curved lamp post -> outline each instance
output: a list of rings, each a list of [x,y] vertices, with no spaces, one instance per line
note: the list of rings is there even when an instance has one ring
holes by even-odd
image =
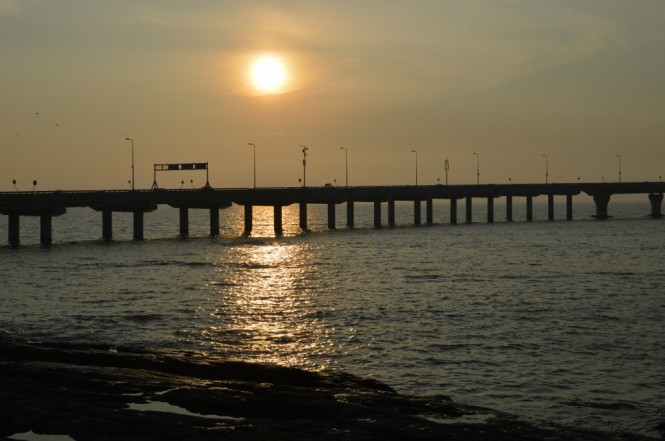
[[[477,159],[477,168],[476,172],[477,176],[477,185],[479,185],[480,170],[479,167],[479,154],[474,152],[473,155],[475,155]]]
[[[415,185],[418,186],[418,154],[417,150],[412,150],[411,152],[415,153]]]
[[[132,167],[131,165],[132,171],[132,178],[131,187],[133,191],[135,188],[135,184],[134,165],[134,139],[132,138],[126,137],[125,140],[130,141],[131,141],[132,155]]]
[[[349,186],[348,181],[348,149],[345,147],[341,147],[339,148],[345,151],[345,186],[347,187]]]
[[[256,154],[255,143],[251,143],[251,142],[247,144],[253,147],[253,187],[256,188]]]

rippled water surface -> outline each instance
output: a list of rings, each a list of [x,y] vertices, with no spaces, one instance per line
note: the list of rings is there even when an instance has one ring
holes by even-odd
[[[330,368],[376,378],[405,393],[450,395],[455,400],[515,413],[529,419],[655,435],[654,427],[665,419],[665,278],[664,269],[665,221],[645,218],[649,202],[611,204],[614,220],[591,221],[592,206],[576,207],[576,221],[545,221],[541,206],[534,222],[484,223],[482,207],[477,208],[473,224],[448,225],[447,205],[435,206],[435,226],[411,227],[412,205],[398,205],[398,228],[372,229],[371,206],[356,205],[356,230],[324,231],[325,211],[310,207],[310,234],[297,232],[297,207],[284,207],[285,237],[272,238],[272,210],[255,208],[255,229],[251,237],[241,237],[242,210],[237,207],[222,211],[222,237],[207,239],[207,211],[190,214],[192,239],[177,239],[178,211],[161,208],[146,216],[146,241],[131,242],[131,218],[114,216],[114,242],[101,243],[101,215],[87,210],[72,210],[54,221],[54,247],[39,247],[36,221],[22,218],[22,248],[0,247],[0,327],[11,335],[46,341],[60,340],[188,349],[313,369]],[[0,219],[0,240],[7,238],[5,218]],[[344,225],[344,209],[338,209],[338,225]],[[515,220],[524,217],[515,206]],[[497,203],[496,220],[503,216]]]

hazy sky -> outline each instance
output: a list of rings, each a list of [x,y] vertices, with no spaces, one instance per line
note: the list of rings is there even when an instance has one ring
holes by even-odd
[[[450,184],[475,183],[477,157],[480,162],[481,183],[544,182],[546,153],[551,182],[617,180],[620,158],[624,181],[658,180],[665,172],[665,0],[494,0],[382,1],[112,0],[0,0],[0,190],[13,190],[12,179],[17,179],[19,189],[30,189],[35,178],[39,189],[127,188],[131,173],[131,144],[125,137],[135,138],[136,188],[151,187],[154,163],[210,162],[210,183],[216,187],[252,186],[252,143],[256,144],[257,186],[294,186],[302,176],[302,145],[308,146],[307,185],[344,184],[344,147],[348,148],[350,185],[414,184],[417,149],[420,184],[433,184],[444,177],[444,159],[450,160]],[[270,53],[283,60],[288,79],[279,93],[262,94],[251,86],[250,67],[258,55]],[[179,187],[181,181],[204,184],[204,172],[158,174],[162,187]]]

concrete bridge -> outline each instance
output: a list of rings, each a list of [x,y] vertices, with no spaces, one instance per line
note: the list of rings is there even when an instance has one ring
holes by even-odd
[[[210,213],[210,236],[219,234],[219,211],[234,204],[244,206],[244,228],[246,235],[252,231],[252,206],[274,206],[274,228],[277,235],[282,234],[282,207],[299,203],[299,226],[307,231],[307,205],[312,204],[325,204],[328,208],[328,228],[335,229],[335,210],[337,205],[346,203],[347,213],[346,227],[354,227],[354,202],[374,203],[374,226],[382,227],[381,204],[388,203],[388,226],[395,226],[395,201],[411,201],[414,205],[414,224],[421,225],[421,203],[426,205],[426,224],[433,224],[433,199],[450,200],[450,224],[458,223],[458,201],[463,200],[465,205],[465,222],[472,222],[472,199],[485,199],[487,206],[487,222],[494,222],[494,204],[496,199],[505,198],[507,222],[513,220],[513,198],[526,198],[526,221],[533,220],[533,198],[545,194],[548,199],[548,219],[554,219],[554,196],[566,196],[566,220],[573,220],[573,196],[585,193],[593,197],[596,209],[595,218],[607,220],[610,197],[615,194],[646,194],[650,202],[652,218],[660,218],[665,182],[628,182],[624,183],[586,183],[471,185],[315,187],[258,188],[254,189],[218,189],[206,187],[200,189],[170,190],[165,189],[137,190],[0,192],[0,214],[8,216],[8,242],[16,247],[20,242],[20,216],[36,216],[40,218],[40,242],[49,245],[52,241],[52,217],[64,214],[69,207],[89,207],[101,213],[103,239],[112,240],[112,217],[114,212],[133,212],[133,236],[135,240],[143,240],[143,213],[154,211],[161,204],[180,209],[180,235],[186,237],[189,231],[189,209],[208,209]]]

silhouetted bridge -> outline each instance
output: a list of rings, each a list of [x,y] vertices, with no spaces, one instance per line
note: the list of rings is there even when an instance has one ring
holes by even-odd
[[[526,221],[533,220],[533,198],[545,194],[548,199],[548,219],[554,219],[554,196],[566,196],[566,219],[573,220],[573,196],[585,193],[594,198],[597,219],[608,219],[608,204],[613,194],[647,194],[650,202],[652,218],[662,217],[661,208],[665,186],[664,182],[628,182],[624,183],[517,184],[485,185],[381,186],[346,187],[298,187],[242,189],[218,189],[207,187],[199,189],[173,190],[162,189],[138,190],[0,192],[0,214],[8,215],[8,239],[10,244],[18,245],[20,241],[20,216],[40,216],[40,239],[43,244],[52,243],[52,217],[64,214],[69,207],[89,207],[102,213],[102,236],[106,241],[112,238],[112,212],[133,212],[133,237],[137,240],[143,239],[143,213],[154,211],[161,204],[180,209],[180,234],[187,237],[189,230],[188,209],[210,209],[210,234],[215,237],[219,232],[219,210],[235,204],[244,206],[244,225],[246,234],[252,231],[252,206],[274,206],[274,226],[276,234],[282,233],[282,207],[299,203],[299,225],[303,230],[307,230],[307,204],[326,204],[328,208],[328,228],[335,229],[335,209],[338,204],[347,203],[347,227],[354,227],[354,202],[374,203],[374,226],[382,226],[381,203],[388,203],[388,225],[395,226],[395,201],[410,201],[414,203],[414,224],[421,225],[421,203],[426,204],[426,224],[433,224],[433,199],[450,200],[450,224],[458,223],[458,200],[465,200],[465,222],[472,222],[472,200],[476,198],[485,199],[487,204],[487,222],[494,222],[494,203],[496,199],[505,198],[507,222],[513,220],[513,198],[526,198]]]

